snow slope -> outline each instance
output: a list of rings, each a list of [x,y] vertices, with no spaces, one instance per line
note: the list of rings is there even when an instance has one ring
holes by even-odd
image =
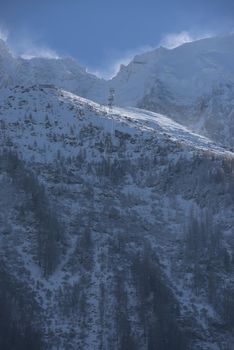
[[[2,90],[0,98],[0,113],[2,120],[14,125],[19,121],[29,123],[32,117],[38,131],[32,134],[35,134],[35,140],[38,136],[37,132],[45,133],[46,131],[43,126],[47,121],[48,116],[52,114],[56,117],[56,121],[60,123],[59,127],[60,133],[69,135],[70,128],[75,122],[76,118],[82,118],[83,113],[89,112],[85,117],[84,123],[91,123],[95,126],[100,127],[114,135],[115,131],[123,132],[133,136],[140,132],[142,139],[150,137],[156,137],[160,141],[168,140],[172,142],[183,144],[185,147],[200,150],[209,151],[218,154],[232,155],[232,153],[217,145],[209,139],[200,135],[193,133],[186,128],[163,115],[135,108],[124,108],[114,107],[110,109],[107,106],[98,104],[94,102],[57,88],[39,84],[28,87],[18,87]],[[34,136],[27,136],[28,142],[24,139],[21,141],[31,143]],[[45,135],[39,142],[46,142]],[[54,126],[51,132],[55,132],[57,128]],[[11,132],[15,133],[15,129],[11,128]],[[14,135],[14,142],[17,140]],[[83,124],[80,122],[79,127]],[[51,152],[55,152],[52,148]]]

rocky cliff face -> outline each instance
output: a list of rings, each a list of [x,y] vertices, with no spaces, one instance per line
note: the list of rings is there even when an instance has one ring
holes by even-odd
[[[108,108],[54,87],[35,85],[28,87],[20,86],[1,90],[0,98],[1,133],[0,192],[1,219],[0,234],[0,301],[2,312],[0,316],[0,346],[5,349],[132,349],[136,350],[151,349],[231,349],[233,342],[233,215],[234,155],[207,138],[195,134],[163,115],[137,109]]]

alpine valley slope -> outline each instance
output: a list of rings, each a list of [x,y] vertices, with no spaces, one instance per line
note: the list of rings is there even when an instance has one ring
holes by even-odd
[[[21,86],[2,89],[0,96],[0,143],[1,151],[0,174],[0,214],[0,348],[5,349],[134,350],[232,349],[234,330],[233,266],[234,242],[233,230],[234,188],[234,155],[208,139],[193,133],[165,116],[144,110],[116,108],[111,109],[57,88],[35,85],[30,87]]]

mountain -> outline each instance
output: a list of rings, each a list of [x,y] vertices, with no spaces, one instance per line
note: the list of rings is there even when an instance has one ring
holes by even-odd
[[[27,59],[19,57],[14,57],[7,45],[7,43],[0,39],[0,75],[1,87],[11,87],[19,85],[29,86],[35,84],[43,84],[54,85],[65,89],[69,91],[72,91],[79,95],[84,96],[91,94],[91,90],[95,91],[101,88],[104,81],[87,72],[85,68],[80,66],[73,58],[36,58]]]
[[[185,44],[172,50],[160,48],[144,54],[136,56],[128,66],[123,66],[118,74],[109,83],[116,91],[116,103],[125,106],[136,106],[164,114],[200,133],[205,135],[227,146],[234,146],[232,134],[233,127],[232,114],[233,116],[234,79],[234,34],[226,36],[204,39]]]
[[[108,81],[97,78],[70,58],[49,59],[41,58],[26,59],[14,57],[4,41],[0,41],[0,302],[0,349],[9,350],[88,350],[231,350],[234,342],[234,294],[234,241],[233,237],[234,183],[233,123],[234,109],[234,35],[196,41],[171,50],[160,48],[137,56],[112,79]],[[114,107],[106,107],[110,87],[115,90]]]
[[[233,62],[234,48],[234,34],[227,36],[204,39],[182,45],[172,50],[166,49],[162,47],[147,53],[136,56],[128,66],[123,66],[119,73],[112,80],[113,85],[118,86],[118,84],[124,87],[127,91],[132,83],[138,84],[134,90],[131,89],[132,95],[127,102],[126,98],[129,94],[122,90],[116,97],[118,103],[137,104],[145,93],[145,88],[155,83],[154,79],[158,80],[169,89],[173,95],[180,103],[182,99],[184,104],[189,103],[202,94],[208,94],[212,87],[225,81],[233,84],[234,66]]]
[[[233,285],[234,281],[233,264],[234,154],[219,146],[209,139],[194,133],[166,116],[135,108],[109,108],[52,86],[39,85],[2,88],[0,95],[0,158],[0,204],[1,208],[0,227],[0,349],[78,349],[149,350],[231,349],[233,344]]]
[[[122,65],[120,71],[113,79],[106,81],[89,73],[72,59],[68,58],[49,59],[43,58],[24,59],[20,58],[14,58],[4,42],[0,40],[0,79],[2,87],[19,85],[50,84],[106,105],[110,88],[115,88],[115,104],[124,107],[129,106],[142,108],[166,115],[197,133],[204,135],[227,147],[234,147],[233,131],[234,95],[234,34],[204,39],[185,44],[172,50],[161,47],[137,56],[126,66]]]

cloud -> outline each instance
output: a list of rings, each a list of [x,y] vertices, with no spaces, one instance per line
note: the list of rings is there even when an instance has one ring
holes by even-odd
[[[8,42],[8,44],[13,54],[17,57],[21,57],[25,59],[40,58],[58,59],[60,57],[56,51],[41,43],[41,40],[35,39],[33,38],[29,35],[24,33],[23,35],[18,35],[11,37],[10,35]]]
[[[24,52],[20,54],[20,57],[25,59],[40,58],[59,59],[60,57],[55,51],[46,47],[39,47],[36,46],[28,48],[27,49],[23,51]]]
[[[3,25],[0,25],[0,39],[6,42],[7,41],[9,32],[8,31]]]
[[[209,33],[201,34],[192,34],[187,31],[183,31],[179,33],[170,33],[163,37],[159,45],[169,49],[172,49],[182,45],[186,43],[192,42],[200,39],[207,38],[213,36]]]
[[[0,39],[6,42],[14,56],[19,56],[25,59],[31,59],[36,57],[45,58],[58,59],[59,55],[53,50],[44,45],[42,45],[29,37],[29,36],[25,35],[19,38],[17,36],[16,38],[12,40],[11,35],[10,37],[9,32],[4,25],[0,23]]]

